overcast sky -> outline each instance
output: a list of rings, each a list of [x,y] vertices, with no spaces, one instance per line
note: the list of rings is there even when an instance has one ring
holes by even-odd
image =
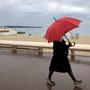
[[[69,16],[76,17],[82,20],[82,21],[84,20],[86,21],[83,21],[87,23],[84,23],[84,27],[85,25],[87,29],[89,25],[90,26],[89,22],[90,16],[90,0],[0,0],[0,25],[42,25],[44,26],[48,24],[52,21],[54,16],[57,18],[63,16]]]
[[[71,13],[75,12],[78,13],[89,13],[90,5],[90,0],[84,1],[86,0],[42,0],[44,1],[40,0],[0,0],[0,12],[8,12],[6,11],[13,12],[40,12],[49,13],[53,12],[53,13],[57,12],[60,13],[58,12],[63,13],[69,12]]]

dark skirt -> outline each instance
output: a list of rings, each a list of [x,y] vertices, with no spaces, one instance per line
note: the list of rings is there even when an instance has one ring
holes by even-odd
[[[66,72],[70,72],[71,71],[71,67],[67,56],[60,56],[60,54],[58,55],[53,55],[49,68],[49,70],[52,70],[57,72],[61,72],[65,73]]]

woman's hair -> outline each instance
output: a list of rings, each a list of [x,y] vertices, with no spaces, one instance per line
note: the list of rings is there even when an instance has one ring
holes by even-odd
[[[66,43],[67,42],[63,39],[62,38],[62,43]]]

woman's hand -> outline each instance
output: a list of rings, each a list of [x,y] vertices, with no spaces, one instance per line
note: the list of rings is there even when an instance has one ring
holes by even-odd
[[[73,41],[72,46],[75,46],[75,42],[74,43]]]
[[[75,42],[71,43],[70,41],[69,44],[70,48],[71,46],[75,46]]]

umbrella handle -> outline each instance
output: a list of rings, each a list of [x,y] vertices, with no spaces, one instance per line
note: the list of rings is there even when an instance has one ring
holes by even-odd
[[[71,43],[66,35],[64,35],[68,42],[69,43]]]
[[[72,42],[67,42],[70,44],[67,44],[71,46],[69,47],[74,46],[75,46],[75,42],[70,43]]]

